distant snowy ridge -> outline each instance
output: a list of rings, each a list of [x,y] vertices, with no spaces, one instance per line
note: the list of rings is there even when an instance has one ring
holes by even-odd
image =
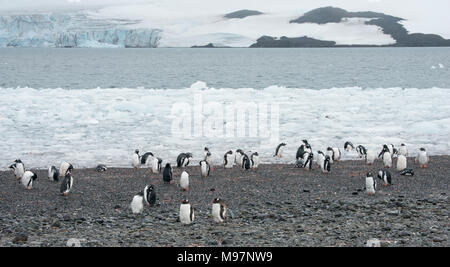
[[[161,31],[157,29],[139,28],[131,28],[139,21],[127,20],[99,20],[89,17],[87,13],[83,12],[59,14],[44,14],[24,15],[0,16],[0,47],[144,47],[149,48],[158,46]]]

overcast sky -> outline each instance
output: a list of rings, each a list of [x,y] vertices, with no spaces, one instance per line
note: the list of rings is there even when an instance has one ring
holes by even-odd
[[[433,33],[441,34],[450,39],[450,17],[448,13],[450,10],[450,0],[434,0],[430,1],[420,0],[225,0],[114,0],[0,0],[0,12],[4,14],[10,11],[20,12],[41,11],[47,11],[86,8],[98,8],[119,5],[143,4],[143,8],[151,8],[154,6],[171,11],[180,11],[192,14],[204,15],[211,14],[221,14],[240,9],[256,9],[265,12],[291,12],[297,10],[300,14],[314,8],[325,6],[332,6],[344,8],[351,11],[366,11],[366,10],[383,12],[392,15],[402,17],[408,20],[405,24],[409,30],[416,32]]]

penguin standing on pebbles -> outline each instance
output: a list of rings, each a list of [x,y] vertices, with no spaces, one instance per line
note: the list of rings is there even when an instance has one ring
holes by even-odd
[[[396,168],[397,166],[397,171],[401,172],[402,171],[407,168],[407,159],[406,157],[402,155],[398,155],[397,159],[397,163]]]
[[[304,168],[309,171],[312,169],[313,159],[313,153],[306,152],[304,155],[303,159],[304,165],[303,163],[303,168]]]
[[[376,159],[376,154],[372,149],[371,151],[370,149],[366,151],[365,160],[366,158],[366,164],[368,165],[372,165]]]
[[[327,152],[327,154],[330,158],[330,163],[333,163],[335,157],[334,152],[334,150],[330,147],[328,147],[327,150],[326,154]]]
[[[350,142],[348,140],[344,145],[344,150],[348,152],[354,149],[354,145]]]
[[[153,185],[147,185],[144,189],[143,193],[143,197],[145,202],[148,206],[153,206],[156,202],[156,193]]]
[[[418,162],[420,164],[420,168],[427,168],[427,165],[429,161],[429,156],[428,156],[425,148],[420,148],[419,152],[415,160],[416,164]]]
[[[382,180],[384,186],[392,185],[392,177],[391,173],[387,170],[379,170],[378,173],[378,178]]]
[[[23,162],[19,159],[17,159],[13,162],[15,163],[8,167],[13,170],[16,178],[17,180],[21,179],[25,172],[25,168]]]
[[[59,173],[58,169],[54,166],[50,166],[52,167],[49,167],[48,172],[48,177],[50,181],[57,182],[59,181]]]
[[[244,168],[243,163],[243,159],[245,154],[242,149],[238,149],[236,150],[235,159],[235,163],[239,166]]]
[[[143,203],[144,195],[144,194],[141,190],[141,192],[134,196],[132,201],[130,205],[131,209],[133,214],[138,214],[142,213],[144,207]]]
[[[325,156],[323,152],[322,151],[318,151],[317,154],[317,158],[316,163],[318,167],[322,168],[325,158]]]
[[[331,171],[331,165],[330,158],[327,154],[324,159],[323,163],[321,167],[322,172],[325,173],[330,173]]]
[[[137,148],[133,154],[132,159],[132,166],[136,169],[140,167],[140,158],[139,151]]]
[[[219,198],[215,198],[213,201],[212,208],[212,212],[213,220],[217,223],[222,223],[225,221],[227,212],[227,207],[224,201]]]
[[[390,168],[392,167],[392,163],[391,152],[390,154],[389,150],[386,145],[385,146],[381,152],[379,156],[382,156],[383,162],[385,168]]]
[[[356,150],[360,158],[365,158],[366,154],[367,154],[367,150],[364,146],[360,145],[359,144],[356,148]]]
[[[59,173],[60,177],[66,177],[66,175],[68,172],[72,172],[73,171],[73,167],[72,164],[71,164],[67,162],[62,162],[60,166],[60,168]]]
[[[170,184],[173,178],[172,179],[173,174],[171,165],[169,164],[171,163],[167,163],[163,171],[163,180],[165,184]]]
[[[199,163],[201,171],[202,177],[207,178],[210,174],[210,167],[209,163],[205,160],[201,161],[199,162],[201,163]]]
[[[180,178],[180,187],[185,191],[189,191],[189,174],[185,171],[183,171]]]
[[[307,140],[302,140],[303,144],[298,148],[296,155],[296,159],[298,160],[304,156],[304,153],[309,152],[307,153],[312,153],[312,149]]]
[[[21,178],[21,182],[24,187],[29,190],[31,190],[33,186],[34,181],[37,179],[37,175],[34,173],[30,171],[26,171],[22,176]]]
[[[100,164],[96,167],[96,171],[99,172],[103,172],[107,171],[107,167],[105,165],[101,164]]]
[[[189,165],[190,160],[189,159],[193,157],[192,154],[192,153],[187,152],[189,153],[181,153],[177,158],[177,167],[179,168],[183,168]]]
[[[146,166],[150,165],[151,161],[152,162],[154,155],[152,152],[148,152],[146,153],[140,157],[140,165]]]
[[[406,145],[403,143],[402,143],[398,150],[398,155],[402,155],[406,157],[408,156],[408,151]]]
[[[251,162],[249,158],[246,154],[243,154],[242,159],[242,168],[246,170],[250,170],[251,166]]]
[[[225,152],[224,159],[224,168],[233,168],[233,153],[231,150],[226,153]]]
[[[157,157],[153,157],[151,163],[151,171],[155,174],[159,174],[161,172],[162,164],[162,159]]]
[[[210,152],[208,147],[205,147],[204,150],[204,160],[208,163],[209,167],[211,170],[211,171],[213,170],[213,166],[214,166],[211,152]]]
[[[189,224],[193,223],[194,219],[194,211],[193,207],[186,198],[185,200],[182,200],[180,207],[179,216],[180,222],[183,224]]]
[[[376,182],[373,178],[372,174],[369,171],[366,176],[366,190],[369,195],[375,195],[376,186]]]
[[[68,171],[65,175],[65,177],[61,184],[60,189],[60,193],[64,196],[68,196],[72,188],[73,184],[73,178],[70,171]]]
[[[281,143],[276,147],[275,154],[272,156],[275,157],[282,158],[284,148],[286,145],[286,143]]]
[[[251,162],[251,165],[252,169],[257,169],[259,165],[259,156],[258,152],[253,152],[255,153],[252,153],[250,158]]]

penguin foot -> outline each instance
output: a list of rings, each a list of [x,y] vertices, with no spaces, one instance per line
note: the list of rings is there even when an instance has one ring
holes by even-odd
[[[30,190],[33,188],[31,187],[26,188],[29,190]]]

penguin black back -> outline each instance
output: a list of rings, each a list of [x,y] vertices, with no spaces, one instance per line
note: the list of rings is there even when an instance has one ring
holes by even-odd
[[[167,163],[163,171],[163,179],[164,183],[170,183],[172,180],[172,169],[170,164],[168,163]]]
[[[248,155],[244,154],[243,157],[243,167],[245,170],[249,170],[251,167],[251,163],[249,158]]]

